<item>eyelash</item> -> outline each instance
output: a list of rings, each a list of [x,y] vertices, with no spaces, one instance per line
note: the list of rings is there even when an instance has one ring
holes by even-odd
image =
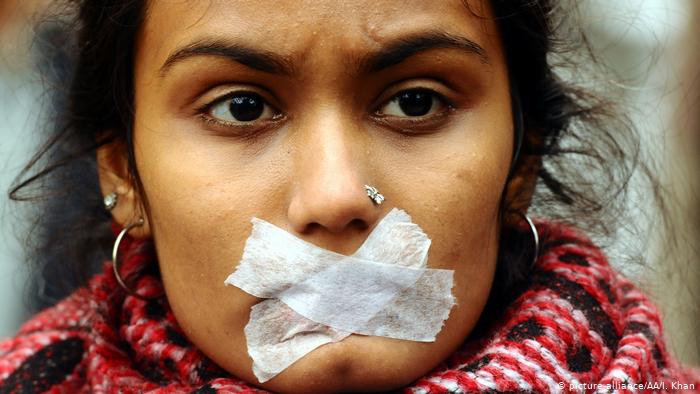
[[[438,128],[455,109],[454,104],[442,94],[438,93],[433,89],[422,87],[413,87],[399,90],[371,111],[370,117],[378,123],[389,128],[395,129],[403,134],[417,134],[417,132]],[[236,90],[220,96],[199,108],[196,112],[198,116],[207,126],[231,130],[236,129],[236,135],[242,138],[252,137],[263,129],[274,126],[286,117],[261,95],[249,90]],[[275,113],[271,119],[234,122],[230,122],[216,118],[210,114],[215,107],[234,98],[245,94],[258,96],[262,101],[264,106],[271,108]],[[379,113],[382,109],[394,102],[398,102],[401,95],[418,91],[430,94],[432,100],[445,108],[437,113],[418,116],[396,116]]]
[[[390,96],[389,100],[384,100],[373,112],[373,118],[379,123],[396,130],[404,134],[418,134],[417,131],[426,131],[438,129],[456,108],[453,102],[443,95],[431,88],[419,87],[408,88],[402,89]],[[420,92],[430,94],[432,100],[445,108],[436,113],[417,116],[394,116],[380,113],[381,110],[394,102],[399,102],[402,95],[405,95],[410,92]]]

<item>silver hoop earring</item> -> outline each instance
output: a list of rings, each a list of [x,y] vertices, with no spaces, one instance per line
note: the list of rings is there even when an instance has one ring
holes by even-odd
[[[365,184],[364,186],[366,190],[368,196],[376,205],[380,205],[385,201],[385,197],[378,191],[378,189],[372,186],[368,185]]]
[[[531,230],[533,236],[534,248],[534,254],[533,259],[530,265],[530,270],[532,270],[536,263],[539,256],[539,237],[536,226],[532,220],[524,213],[519,213],[525,220],[528,224]]]
[[[118,196],[116,192],[112,192],[110,193],[104,197],[103,201],[104,207],[106,210],[111,211],[116,205],[118,201]]]
[[[122,278],[119,272],[118,248],[121,242],[124,237],[131,229],[142,226],[144,223],[144,218],[139,218],[138,220],[126,226],[118,235],[115,241],[112,251],[112,255],[113,269],[115,277],[120,287],[128,294],[136,297],[143,300],[151,300],[159,297],[149,297],[139,294],[128,287],[125,282]]]

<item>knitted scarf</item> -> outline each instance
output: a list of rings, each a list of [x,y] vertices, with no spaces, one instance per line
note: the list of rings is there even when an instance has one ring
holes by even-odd
[[[544,239],[540,256],[527,282],[501,314],[480,335],[473,335],[452,355],[431,372],[397,392],[416,393],[518,392],[522,393],[595,392],[700,392],[700,372],[682,367],[669,354],[663,340],[659,311],[633,284],[610,268],[603,253],[574,228],[538,220],[537,226]],[[0,393],[77,392],[113,393],[261,393],[265,392],[227,374],[192,345],[179,327],[165,297],[147,301],[125,294],[118,285],[110,263],[105,263],[104,272],[92,278],[88,287],[82,288],[55,306],[40,313],[22,326],[16,337],[0,343]],[[154,254],[147,245],[127,238],[120,255],[124,258],[124,271],[139,293],[155,295],[162,291],[159,275],[142,267],[155,267]]]

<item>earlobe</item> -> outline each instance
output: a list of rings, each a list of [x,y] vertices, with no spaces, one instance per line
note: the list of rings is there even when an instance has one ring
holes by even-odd
[[[504,215],[504,224],[511,224],[521,220],[519,215],[514,212],[526,213],[532,201],[541,163],[541,157],[537,155],[524,155],[520,157],[519,162],[507,184],[504,194],[504,205],[505,210]]]
[[[102,197],[116,192],[116,203],[110,211],[114,221],[122,228],[143,218],[144,224],[131,230],[129,235],[134,238],[149,238],[151,233],[148,218],[144,211],[143,206],[134,186],[129,170],[126,147],[120,139],[98,147],[96,154],[97,168]]]

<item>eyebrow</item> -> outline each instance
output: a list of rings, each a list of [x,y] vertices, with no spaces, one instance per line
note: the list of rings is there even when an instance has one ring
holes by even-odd
[[[392,41],[377,51],[361,57],[359,63],[360,70],[364,72],[377,72],[400,63],[417,54],[428,50],[444,48],[461,50],[477,56],[482,63],[489,64],[489,58],[484,48],[472,40],[442,31],[428,31]],[[215,56],[225,58],[262,72],[290,76],[296,72],[291,58],[272,52],[254,48],[220,39],[212,40],[199,40],[177,50],[170,55],[159,70],[161,76],[165,75],[170,68],[177,63],[193,57],[204,56]]]
[[[417,54],[428,50],[444,48],[461,50],[477,56],[482,63],[489,64],[489,58],[484,48],[480,45],[472,40],[465,37],[455,35],[442,31],[429,31],[424,33],[402,38],[390,43],[378,51],[363,58],[360,63],[362,69],[371,72],[376,72],[398,64]]]
[[[272,52],[261,50],[222,40],[217,39],[213,40],[204,40],[196,41],[188,45],[177,50],[170,55],[159,70],[161,77],[175,64],[190,58],[201,56],[213,56],[226,58],[244,65],[250,68],[264,72],[273,74],[292,75],[294,72],[293,62],[288,58]]]

